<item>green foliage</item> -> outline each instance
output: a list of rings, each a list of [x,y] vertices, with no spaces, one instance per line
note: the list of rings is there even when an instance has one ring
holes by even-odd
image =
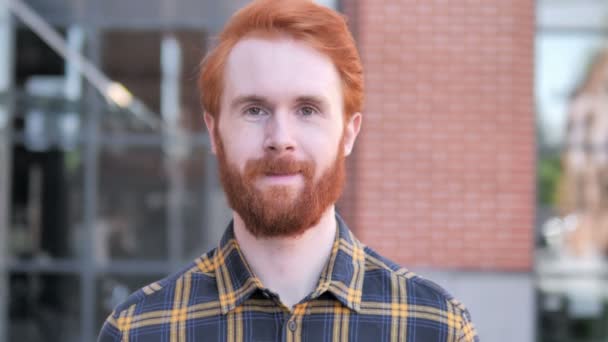
[[[555,206],[557,203],[557,194],[558,186],[562,172],[561,160],[559,155],[539,157],[537,167],[537,202],[542,205]]]

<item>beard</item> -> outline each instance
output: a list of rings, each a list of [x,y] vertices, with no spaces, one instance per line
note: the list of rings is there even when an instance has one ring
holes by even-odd
[[[247,230],[257,238],[290,237],[298,236],[319,222],[323,214],[341,195],[345,180],[345,158],[343,152],[343,137],[340,141],[335,161],[321,176],[315,183],[316,165],[310,161],[299,161],[289,156],[279,156],[269,153],[260,159],[248,160],[242,175],[236,166],[228,162],[221,140],[216,135],[217,150],[220,178],[230,207],[237,212],[243,221]],[[255,182],[268,175],[284,175],[299,174],[305,182],[299,191],[290,186],[282,185],[267,186],[264,190],[257,189]]]

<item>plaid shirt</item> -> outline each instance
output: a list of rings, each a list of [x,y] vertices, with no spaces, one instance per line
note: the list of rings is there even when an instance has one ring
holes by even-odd
[[[266,289],[252,273],[241,253],[230,224],[217,248],[197,259],[183,271],[147,286],[133,294],[108,317],[99,336],[99,342],[124,341],[299,341],[479,341],[466,308],[437,285],[398,266],[379,255],[356,239],[341,218],[337,215],[338,229],[330,258],[314,291],[291,310],[280,303],[277,295]]]

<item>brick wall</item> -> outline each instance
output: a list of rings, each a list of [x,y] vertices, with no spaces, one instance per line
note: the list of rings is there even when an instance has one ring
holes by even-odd
[[[349,161],[349,183],[340,207],[361,240],[404,266],[499,270],[530,270],[532,261],[534,200],[534,175],[535,137],[532,93],[533,65],[534,2],[530,0],[466,0],[451,2],[444,0],[343,0],[342,7],[355,30],[366,73],[366,103],[362,131],[354,155]]]

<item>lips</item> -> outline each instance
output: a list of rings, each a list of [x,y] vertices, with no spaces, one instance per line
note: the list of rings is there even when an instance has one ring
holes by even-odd
[[[297,175],[301,173],[302,172],[299,171],[295,172],[266,172],[265,175],[271,177],[276,177],[289,176],[293,176]]]
[[[311,161],[297,160],[292,157],[275,157],[270,154],[261,159],[256,159],[247,161],[244,174],[245,179],[252,184],[258,180],[265,179],[272,183],[290,183],[301,176],[306,181],[311,181],[314,173],[314,163]]]
[[[289,175],[293,175],[298,174],[302,172],[302,168],[298,165],[299,163],[295,161],[291,163],[280,162],[270,163],[266,163],[261,173],[267,175],[276,176]]]

